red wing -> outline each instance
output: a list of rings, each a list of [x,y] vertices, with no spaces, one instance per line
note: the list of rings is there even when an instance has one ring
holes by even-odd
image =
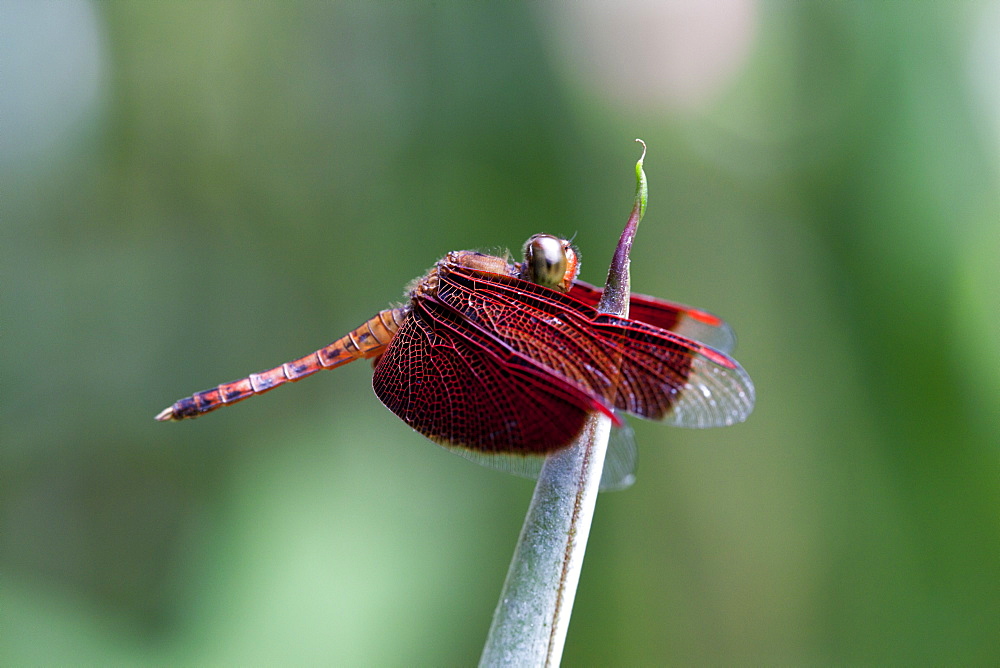
[[[630,298],[629,318],[663,329],[671,331],[709,346],[725,353],[731,352],[735,346],[735,336],[731,328],[720,318],[703,310],[641,294],[632,294]],[[590,306],[596,308],[604,290],[580,280],[576,280],[568,294]]]
[[[637,321],[601,314],[593,323],[595,331],[599,332],[605,344],[613,347],[622,354],[621,379],[614,400],[615,407],[626,412],[681,427],[704,428],[729,425],[744,421],[753,409],[755,393],[750,377],[735,360],[714,349],[678,335]]]
[[[552,375],[535,361],[515,351],[432,295],[415,301],[413,309],[376,366],[373,381],[374,392],[389,409],[418,432],[443,445],[491,453],[544,454],[567,445],[579,434],[589,413],[598,410],[612,415],[611,408],[582,388]]]
[[[737,362],[712,348],[666,330],[639,321],[603,314],[566,295],[519,279],[473,271],[454,270],[442,274],[437,296],[516,350],[549,370],[554,377],[561,378],[629,413],[683,427],[708,427],[729,425],[744,420],[752,409],[755,394],[749,377]]]

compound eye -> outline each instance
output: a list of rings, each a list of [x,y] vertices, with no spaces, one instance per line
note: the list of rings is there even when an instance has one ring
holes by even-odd
[[[569,242],[551,235],[535,235],[526,242],[524,249],[525,260],[522,269],[522,278],[543,286],[564,292],[568,290],[577,274],[576,254]]]

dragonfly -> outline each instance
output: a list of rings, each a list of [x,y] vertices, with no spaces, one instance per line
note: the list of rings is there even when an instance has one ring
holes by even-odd
[[[729,354],[736,343],[732,329],[719,317],[699,309],[641,294],[630,295],[628,318],[598,311],[603,290],[579,279],[579,254],[568,240],[541,233],[526,240],[522,262],[474,251],[450,251],[425,274],[409,284],[407,303],[381,311],[348,334],[302,358],[183,398],[156,415],[158,421],[174,421],[197,417],[302,378],[361,359],[373,362],[373,391],[389,410],[426,438],[482,464],[525,475],[536,475],[543,456],[566,447],[579,436],[590,414],[608,415],[622,436],[613,441],[601,488],[616,488],[630,484],[636,449],[621,413],[680,427],[699,428],[726,426],[747,420],[755,401],[754,385],[746,371]]]

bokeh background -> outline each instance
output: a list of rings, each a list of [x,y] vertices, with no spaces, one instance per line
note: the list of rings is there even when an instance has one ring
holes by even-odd
[[[759,404],[746,425],[700,433],[635,423],[642,461],[634,489],[601,497],[566,649],[566,664],[997,664],[1000,649],[1000,3],[725,2],[525,3],[4,2],[0,9],[0,658],[3,665],[470,664],[478,658],[532,489],[531,483],[471,464],[429,443],[387,412],[370,391],[370,367],[354,364],[191,423],[155,424],[152,415],[179,397],[300,356],[335,339],[401,296],[404,285],[452,248],[515,249],[536,231],[577,236],[585,279],[600,283],[632,199],[637,135],[647,141],[650,204],[633,253],[633,288],[716,311],[732,323],[741,339],[736,356],[756,380]]]

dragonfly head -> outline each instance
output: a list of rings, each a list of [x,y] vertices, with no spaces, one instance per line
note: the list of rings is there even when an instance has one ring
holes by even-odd
[[[579,271],[579,257],[569,241],[551,235],[539,234],[528,239],[524,246],[524,260],[520,269],[520,278],[550,288],[565,292],[569,290]]]

